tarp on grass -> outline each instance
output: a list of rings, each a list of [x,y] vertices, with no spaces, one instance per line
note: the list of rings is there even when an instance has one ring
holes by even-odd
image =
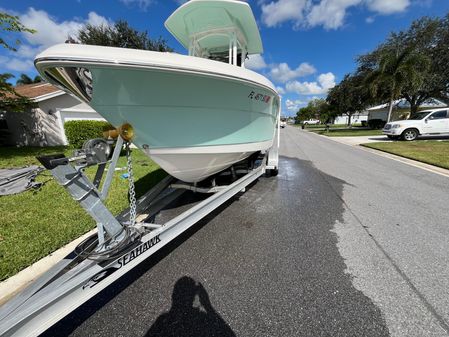
[[[36,176],[45,168],[34,165],[32,166],[24,167],[20,168],[4,169],[0,169],[0,196],[16,194],[20,193],[34,187],[35,188],[41,186],[42,183],[36,182],[35,181]]]

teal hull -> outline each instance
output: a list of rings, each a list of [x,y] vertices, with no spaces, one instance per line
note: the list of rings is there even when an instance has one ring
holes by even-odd
[[[90,105],[109,122],[116,127],[128,122],[133,126],[135,133],[134,142],[138,147],[154,149],[217,146],[265,142],[273,139],[279,106],[277,94],[263,86],[259,86],[251,82],[214,76],[163,70],[91,66],[90,70],[93,78],[93,96]]]

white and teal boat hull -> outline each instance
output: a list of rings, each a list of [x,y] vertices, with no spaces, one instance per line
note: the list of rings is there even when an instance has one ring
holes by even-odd
[[[134,133],[133,143],[141,149],[170,174],[186,182],[200,181],[224,169],[258,151],[267,150],[272,146],[279,109],[279,98],[271,82],[252,71],[215,61],[169,53],[163,53],[103,47],[76,45],[59,45],[45,51],[36,58],[36,66],[42,75],[56,85],[85,101],[115,127],[128,123],[132,125]],[[99,59],[98,55],[116,55]]]

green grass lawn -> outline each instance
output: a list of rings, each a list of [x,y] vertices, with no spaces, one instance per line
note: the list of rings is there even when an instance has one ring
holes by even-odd
[[[449,169],[449,141],[442,141],[418,140],[417,141],[405,142],[400,141],[394,142],[383,142],[363,144],[361,145],[363,146],[394,154],[407,158],[444,168]]]
[[[318,134],[327,136],[332,137],[346,137],[367,136],[373,136],[382,135],[382,130],[360,129],[356,127],[349,129],[331,129],[328,131],[323,130],[311,131]]]
[[[51,179],[39,190],[32,190],[16,195],[0,197],[1,218],[0,223],[0,281],[9,277],[95,227],[95,223],[64,189],[55,182],[48,171],[43,172],[48,176],[39,176],[37,181],[44,181]],[[132,151],[133,166],[136,184],[136,192],[138,198],[167,174],[140,151],[136,149]],[[38,164],[34,156],[64,151],[67,156],[71,151],[63,147],[47,148],[24,148],[0,147],[0,168],[20,167],[25,165]],[[118,171],[114,177],[106,204],[113,213],[117,214],[128,206],[127,192],[128,188],[128,180],[120,177],[126,170]],[[119,160],[117,167],[126,167],[126,159],[123,155]],[[91,167],[86,172],[91,177],[95,174],[96,167]]]

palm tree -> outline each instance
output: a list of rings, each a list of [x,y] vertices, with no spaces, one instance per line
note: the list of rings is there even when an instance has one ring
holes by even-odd
[[[42,82],[42,78],[39,76],[35,76],[34,80],[29,77],[29,76],[25,74],[21,74],[20,78],[17,80],[16,85],[24,85],[29,84],[38,83]]]
[[[33,82],[33,81],[30,77],[25,74],[21,74],[19,79],[17,80],[16,85],[21,85],[32,84]]]
[[[402,50],[397,48],[393,49],[385,49],[381,51],[376,69],[369,73],[364,82],[367,83],[374,98],[380,98],[378,94],[384,89],[389,99],[389,108],[387,122],[390,122],[394,100],[402,97],[404,88],[409,90],[416,91],[422,86],[425,78],[425,74],[428,70],[431,64],[430,59],[426,56],[417,52],[410,48]]]

